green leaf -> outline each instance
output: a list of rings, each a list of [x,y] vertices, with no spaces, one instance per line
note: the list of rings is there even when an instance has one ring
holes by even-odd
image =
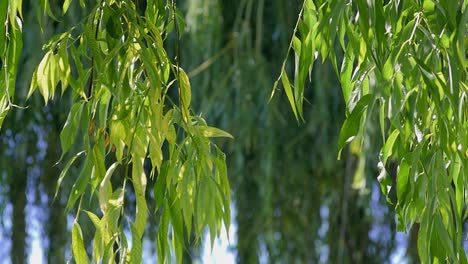
[[[0,77],[0,85],[2,85],[2,91],[4,88],[8,95],[8,100],[13,100],[15,90],[19,59],[21,54],[23,43],[21,30],[17,23],[16,18],[16,10],[14,15],[15,19],[10,26],[8,31],[3,33],[8,36],[7,40],[7,44],[2,46],[7,49],[0,52],[1,56],[0,59],[2,66],[0,69],[2,72],[2,77]]]
[[[15,27],[17,15],[18,9],[18,3],[21,3],[21,1],[15,0],[5,0],[3,1],[8,1],[9,9],[9,20],[10,26],[11,26]],[[3,21],[2,22],[3,24]]]
[[[57,72],[60,77],[59,77],[61,84],[62,88],[61,93],[63,95],[65,91],[69,84],[71,77],[71,71],[70,64],[68,58],[67,50],[65,48],[61,48],[57,56],[57,65],[58,63]],[[67,45],[63,45],[64,47]]]
[[[142,253],[143,255],[142,248],[142,239],[140,234],[136,227],[133,223],[130,223],[131,232],[132,236],[132,246],[130,254],[131,262],[132,263],[142,263]]]
[[[106,25],[106,29],[108,33],[111,37],[115,39],[119,39],[122,37],[123,31],[122,27],[122,23],[120,19],[121,14],[118,12],[112,12],[110,15],[109,19],[107,21]]]
[[[214,239],[216,236],[216,232],[214,232],[214,228],[217,224],[216,214],[215,209],[215,202],[218,194],[216,191],[216,186],[213,181],[209,176],[203,176],[199,183],[198,188],[196,195],[196,212],[204,212],[203,214],[197,213],[195,216],[195,228],[194,228],[196,237],[199,238],[203,235],[203,232],[206,225],[210,226],[210,231],[211,245],[213,246]],[[202,171],[205,175],[209,175],[207,166],[203,166]]]
[[[103,257],[104,245],[103,235],[105,227],[103,227],[103,226],[100,219],[96,215],[89,211],[85,211],[88,216],[92,222],[96,229],[93,241],[93,262],[95,263],[99,263],[102,257]]]
[[[391,204],[392,204],[392,202],[389,196],[388,196],[390,192],[392,184],[392,182],[391,178],[387,172],[385,168],[381,162],[380,163],[379,161],[378,168],[380,171],[380,172],[377,178],[378,182],[379,182],[382,193],[386,196],[386,200]]]
[[[165,199],[164,203],[163,210],[158,228],[157,241],[157,251],[158,259],[161,263],[165,263],[166,257],[168,255],[170,256],[169,244],[167,239],[168,235],[168,228],[170,216],[170,211],[169,206],[166,199]]]
[[[79,130],[79,123],[80,125],[82,110],[83,112],[84,101],[79,101],[74,104],[71,109],[64,126],[60,134],[60,139],[63,153],[66,153],[74,143],[77,134]]]
[[[162,206],[164,202],[164,198],[166,190],[166,180],[168,173],[170,165],[170,161],[167,161],[163,162],[159,173],[156,178],[156,184],[155,184],[153,189],[154,197],[156,205],[156,210]]]
[[[41,8],[40,10],[43,11],[44,16],[46,14],[53,19],[57,21],[58,21],[56,17],[54,15],[50,7],[49,0],[40,0],[39,3],[39,4]],[[81,0],[79,1],[83,1],[85,0]],[[41,26],[42,28],[42,25]]]
[[[72,232],[72,250],[76,263],[81,263],[85,264],[90,263],[89,259],[84,246],[83,237],[81,229],[79,224],[75,221],[73,225]]]
[[[110,139],[110,143],[115,146],[116,150],[116,157],[119,162],[122,162],[123,157],[123,153],[125,145],[125,141],[127,137],[130,133],[128,132],[129,128],[125,123],[120,120],[113,120],[110,122],[109,135]]]
[[[294,97],[293,98],[293,93],[290,82],[287,75],[286,70],[285,72],[284,68],[281,74],[281,80],[286,94],[289,102],[293,111],[296,120],[299,120],[299,117],[297,112],[297,108]]]
[[[212,137],[225,137],[229,138],[234,139],[232,135],[227,132],[220,129],[214,127],[204,126],[197,126],[196,129],[203,137],[211,138]]]
[[[94,178],[92,180],[93,189],[98,188],[96,187],[100,184],[104,177],[106,173],[105,163],[104,158],[104,142],[101,140],[100,142],[95,144],[93,147],[92,152],[93,150],[93,156],[94,160],[93,161],[94,165],[93,174]]]
[[[345,144],[352,140],[358,133],[363,121],[361,119],[371,100],[372,96],[371,94],[367,94],[362,97],[356,105],[350,115],[348,116],[343,125],[340,132],[338,142],[338,147],[339,151],[338,155],[338,159],[340,159],[342,149],[344,148]]]
[[[222,199],[223,205],[222,203],[223,211],[222,209],[224,223],[226,232],[229,236],[229,230],[231,218],[230,214],[231,196],[231,190],[227,173],[226,162],[226,155],[215,145],[216,152],[216,156],[214,161],[216,166],[217,173],[219,177],[219,184],[217,184],[218,190]]]
[[[449,255],[456,259],[458,258],[455,253],[455,251],[453,247],[453,241],[450,237],[447,231],[445,226],[443,224],[441,218],[439,214],[435,214],[434,217],[434,225],[435,231],[441,241],[442,246]]]
[[[57,181],[56,189],[54,197],[54,201],[56,198],[61,184],[69,169],[74,162],[81,154],[85,153],[85,151],[81,151],[72,157],[67,163],[61,172]]]
[[[46,105],[51,95],[51,94],[49,90],[49,66],[50,62],[48,61],[52,60],[53,56],[51,50],[44,55],[44,56],[34,73],[33,78],[35,77],[35,79],[31,84],[31,85],[35,85],[36,83],[39,88],[39,90],[43,97]],[[31,86],[30,91],[28,96],[30,96],[34,90],[36,88],[32,86]]]
[[[407,159],[403,159],[400,163],[398,170],[396,182],[397,186],[397,191],[396,189],[398,204],[402,204],[404,201],[406,192],[407,192],[410,173],[410,166],[406,160]]]
[[[72,0],[65,0],[63,4],[62,13],[64,15],[65,15],[70,5]]]
[[[171,219],[171,223],[173,230],[173,245],[176,257],[177,263],[182,263],[183,257],[182,259],[183,254],[184,244],[184,237],[183,228],[184,228],[182,215],[180,209],[179,200],[177,200],[172,203],[171,209],[170,207]]]
[[[132,169],[132,181],[135,192],[136,202],[136,206],[135,227],[138,235],[141,238],[144,232],[146,226],[146,222],[148,210],[146,202],[145,194],[146,184],[147,178],[146,180],[146,175],[143,168],[144,157],[138,158],[134,157],[132,160],[133,164]]]
[[[87,185],[88,184],[91,177],[91,174],[93,166],[93,157],[92,153],[87,153],[86,159],[83,168],[80,173],[77,180],[76,181],[73,185],[68,200],[66,207],[67,210],[71,209],[74,205],[79,196],[81,196],[84,192]]]
[[[461,167],[461,161],[459,156],[457,154],[457,157],[454,163],[454,164],[455,165],[450,168],[450,175],[453,180],[453,182],[455,186],[456,204],[456,208],[459,216],[463,215],[462,214],[464,203],[464,182],[465,178],[460,175]]]
[[[467,65],[466,54],[466,50],[467,38],[466,31],[467,29],[468,15],[466,2],[464,2],[464,8],[465,8],[464,12],[462,12],[461,18],[458,26],[457,39],[455,43],[456,49],[456,53],[458,58],[462,69],[465,69],[465,74],[466,72]]]
[[[385,117],[386,103],[384,99],[382,99],[379,111],[379,118],[380,130],[382,138],[382,141],[385,142],[385,135],[386,137],[385,130],[386,132],[385,125]]]
[[[3,51],[7,42],[6,41],[6,25],[5,23],[8,12],[8,1],[0,1],[0,22],[1,20],[0,27],[0,50]]]
[[[303,103],[305,84],[309,72],[311,72],[313,64],[313,54],[314,49],[313,36],[312,32],[308,32],[302,40],[300,52],[298,57],[296,60],[296,72],[294,82],[295,86],[294,93],[294,97],[296,102],[297,110],[299,117],[303,120]]]
[[[350,99],[351,94],[353,87],[353,85],[351,85],[352,73],[354,64],[354,60],[355,56],[351,47],[349,44],[345,52],[345,56],[343,60],[341,69],[340,78],[341,85],[344,98],[344,99],[347,104]]]
[[[393,148],[394,144],[400,133],[398,129],[395,129],[388,138],[384,145],[382,149],[382,159],[384,166],[387,162],[387,159],[392,156]]]
[[[394,66],[393,66],[391,58],[388,58],[384,65],[382,72],[382,77],[383,75],[384,80],[389,81],[391,81],[392,78],[394,73]]]
[[[153,172],[156,168],[158,172],[160,171],[163,160],[162,143],[160,139],[160,132],[156,130],[155,125],[151,125],[153,126],[151,131],[152,132],[148,134],[150,144],[149,149],[149,155],[153,168]]]
[[[190,116],[189,111],[191,100],[191,89],[189,79],[187,75],[183,69],[179,68],[178,67],[179,81],[179,90],[181,103],[181,107],[182,113],[185,119],[188,120],[189,114]]]
[[[115,170],[120,164],[119,162],[115,162],[108,168],[105,175],[103,180],[101,182],[99,188],[98,198],[100,207],[102,211],[102,212],[106,212],[108,207],[109,199],[110,199],[113,192],[112,187],[110,180]]]
[[[176,191],[180,198],[180,204],[186,228],[187,228],[187,233],[191,233],[192,223],[192,219],[194,211],[194,199],[196,188],[195,189],[196,182],[196,178],[194,174],[195,169],[190,161],[188,161],[180,168],[180,176],[181,180],[177,184]]]
[[[0,112],[0,129],[2,126],[2,124],[6,116],[9,109],[10,109],[10,104],[9,106],[8,101],[5,94],[4,94],[2,98],[0,98],[0,107],[1,105]]]
[[[185,21],[184,16],[180,11],[180,10],[176,8],[175,10],[175,14],[176,24],[178,28],[178,29],[179,39],[185,31]]]

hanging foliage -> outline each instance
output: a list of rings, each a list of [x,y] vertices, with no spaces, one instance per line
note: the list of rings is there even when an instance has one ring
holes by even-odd
[[[338,144],[340,151],[352,140],[363,146],[368,124],[373,121],[371,113],[377,112],[383,142],[378,165],[380,186],[388,201],[395,206],[400,231],[408,230],[414,223],[419,223],[418,252],[423,263],[442,262],[467,263],[466,254],[462,246],[463,224],[467,217],[466,194],[468,171],[468,113],[467,98],[468,90],[466,53],[468,13],[466,1],[340,1],[305,0],[290,46],[295,58],[295,74],[290,78],[284,66],[275,88],[281,82],[292,109],[297,119],[303,119],[304,84],[316,60],[330,60],[340,80],[343,97],[347,105],[346,112],[347,117],[341,129]],[[395,185],[387,171],[391,160],[397,160],[398,166]],[[392,200],[389,192],[396,189],[396,200]],[[342,60],[336,59],[341,51],[344,55]]]
[[[13,106],[16,78],[18,70],[18,64],[23,44],[22,33],[22,1],[10,0],[8,1],[3,1],[0,4],[0,129],[9,109]]]
[[[177,53],[179,39],[184,30],[184,20],[173,1],[147,1],[143,7],[138,1],[107,1],[78,1],[81,8],[88,11],[87,15],[66,31],[52,37],[44,47],[46,52],[33,74],[29,94],[39,90],[46,104],[67,92],[72,93],[73,103],[60,135],[63,161],[68,159],[58,181],[58,188],[72,165],[81,162],[81,169],[70,191],[67,208],[77,210],[72,230],[72,253],[77,263],[104,262],[117,258],[119,262],[141,262],[142,250],[141,241],[146,228],[148,213],[161,215],[157,239],[158,259],[163,262],[176,258],[180,264],[184,247],[184,237],[193,231],[197,240],[202,237],[205,227],[209,229],[211,241],[220,234],[222,224],[229,230],[230,220],[230,189],[227,177],[225,154],[210,140],[215,137],[233,137],[227,132],[208,126],[204,119],[193,114],[191,108],[191,86],[188,76],[179,65],[179,56],[169,57],[164,46],[171,39]],[[0,123],[12,103],[18,59],[21,49],[21,0],[0,3],[1,23],[0,45],[2,64],[0,104]],[[95,226],[92,255],[88,256],[79,219],[83,212]],[[148,212],[146,187],[149,179],[156,178],[153,194],[158,212]],[[135,214],[127,215],[124,210],[125,194],[130,187],[135,195]],[[85,196],[98,202],[100,211],[84,211],[83,200]],[[57,20],[47,0],[40,2],[41,12]],[[66,16],[70,6],[78,2],[64,1],[61,15]],[[118,169],[124,171],[123,180],[116,180],[114,173]],[[144,164],[147,159],[152,165],[148,174]],[[131,238],[124,233],[130,230]]]

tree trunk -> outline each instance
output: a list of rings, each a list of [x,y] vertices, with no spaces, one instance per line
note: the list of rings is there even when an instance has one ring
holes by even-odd
[[[54,199],[55,191],[58,178],[60,174],[60,167],[54,165],[60,157],[60,147],[57,140],[58,136],[58,131],[51,131],[49,136],[45,162],[44,171],[42,178],[42,182],[47,192],[49,209],[47,218],[48,220],[45,224],[47,235],[49,241],[46,254],[47,258],[47,263],[56,263],[60,264],[66,262],[65,257],[65,253],[67,246],[67,222],[64,203],[62,197],[62,193],[60,189],[55,200]],[[51,129],[58,129],[55,126]]]
[[[419,257],[418,254],[418,248],[417,244],[419,228],[419,224],[415,223],[411,228],[409,233],[407,250],[406,254],[408,258],[409,263],[420,263]]]
[[[11,248],[11,255],[12,264],[22,264],[27,262],[26,243],[26,238],[27,234],[26,230],[25,213],[25,209],[27,204],[26,189],[27,184],[26,177],[27,174],[25,165],[16,163],[14,172],[11,176],[12,178],[10,194],[9,200],[10,199],[13,209],[12,219]]]

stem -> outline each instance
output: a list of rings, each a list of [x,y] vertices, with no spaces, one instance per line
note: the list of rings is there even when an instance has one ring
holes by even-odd
[[[286,65],[287,60],[289,56],[289,54],[292,48],[294,37],[296,35],[299,23],[303,14],[303,13],[305,6],[307,0],[304,0],[299,14],[298,19],[294,28],[291,40],[287,51],[286,56],[282,64],[281,71],[280,75],[279,76],[276,81],[277,82],[279,82],[280,81]],[[270,98],[270,101],[273,97],[276,89],[276,86],[274,90],[273,88]]]
[[[263,28],[262,26],[263,22],[264,4],[264,0],[259,0],[258,3],[257,14],[256,36],[255,47],[255,51],[258,57],[262,56],[261,55],[261,48],[262,40]]]

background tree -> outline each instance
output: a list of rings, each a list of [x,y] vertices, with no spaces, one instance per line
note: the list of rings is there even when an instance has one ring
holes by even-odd
[[[236,218],[238,226],[236,251],[239,263],[254,263],[264,256],[271,262],[294,261],[305,262],[309,261],[338,263],[345,260],[353,263],[362,261],[375,262],[388,261],[394,249],[395,230],[390,211],[378,206],[371,209],[371,193],[378,191],[371,186],[376,172],[369,169],[364,170],[365,158],[355,157],[356,153],[348,155],[350,160],[337,162],[336,155],[338,132],[344,117],[340,88],[329,63],[316,68],[306,97],[309,101],[304,111],[308,123],[297,127],[294,117],[284,102],[285,97],[276,97],[268,103],[274,79],[283,64],[283,55],[292,34],[302,1],[239,1],[200,1],[186,1],[187,32],[182,40],[183,51],[182,62],[188,64],[189,75],[193,75],[192,82],[199,92],[194,94],[198,108],[211,122],[232,133],[236,141],[223,145],[227,154],[236,210]],[[377,230],[388,235],[369,237],[370,230]],[[372,214],[382,216],[378,221]],[[327,254],[331,252],[342,252],[342,254]]]

